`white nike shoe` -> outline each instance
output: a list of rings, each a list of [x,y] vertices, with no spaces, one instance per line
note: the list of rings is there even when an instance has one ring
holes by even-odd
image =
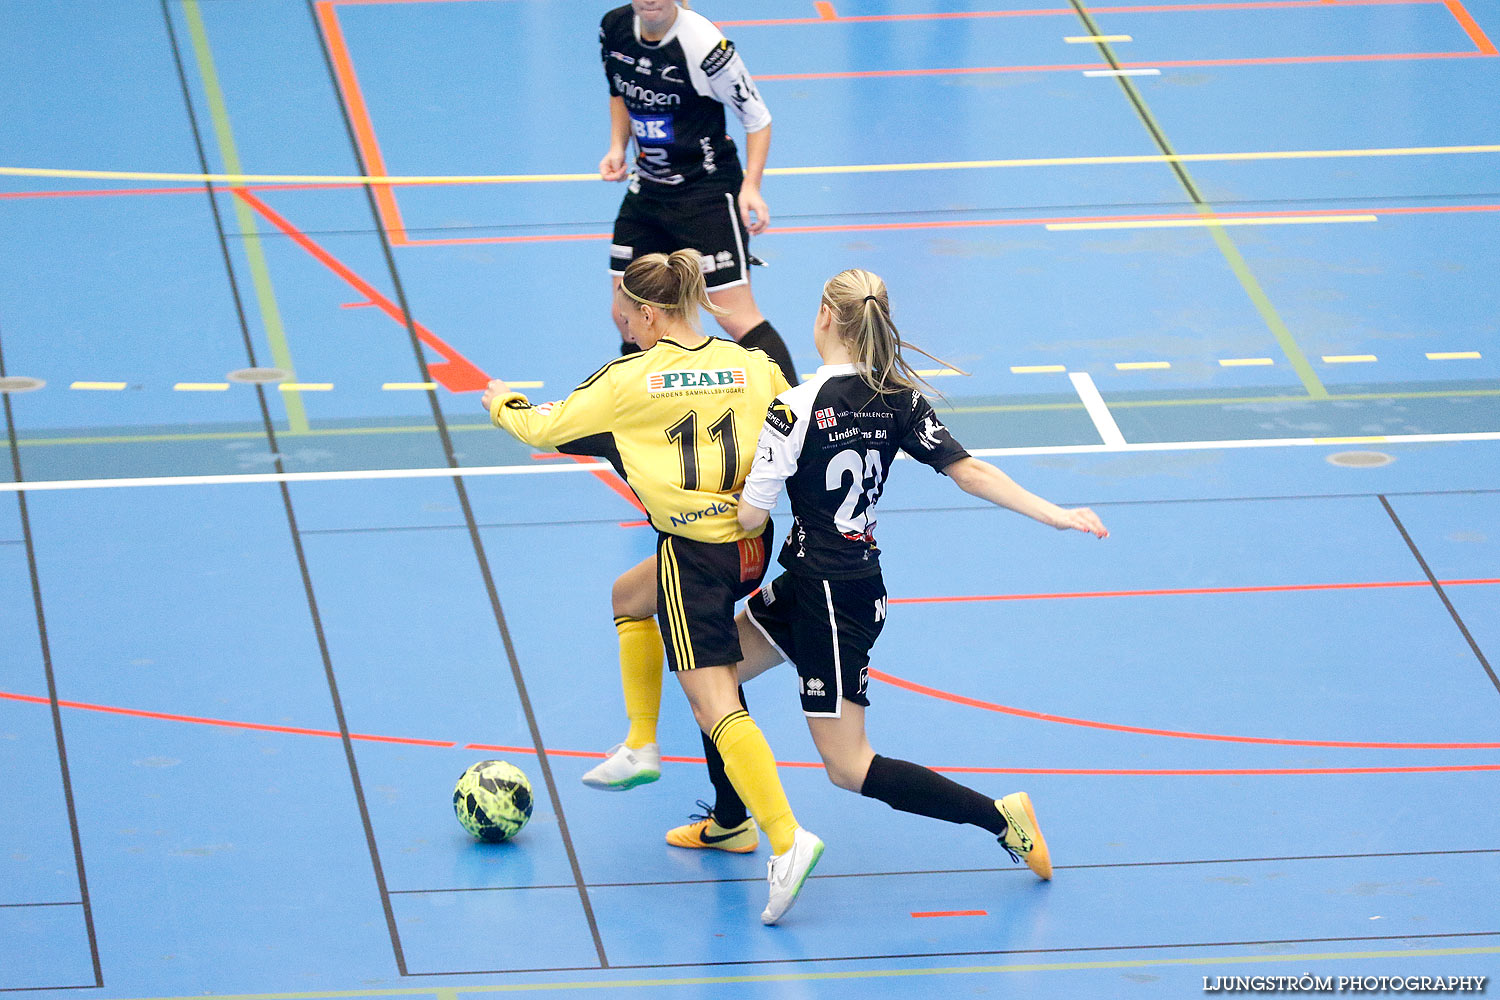
[[[586,786],[607,791],[621,791],[658,780],[660,776],[660,752],[658,743],[650,743],[640,748],[631,749],[622,743],[613,747],[604,761],[584,774],[581,780]]]
[[[783,854],[772,856],[768,864],[769,897],[767,906],[761,916],[763,924],[773,925],[793,906],[804,883],[822,855],[825,845],[818,836],[798,826],[791,848]]]

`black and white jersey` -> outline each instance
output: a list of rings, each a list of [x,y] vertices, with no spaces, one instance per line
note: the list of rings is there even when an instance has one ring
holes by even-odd
[[[792,530],[778,558],[790,572],[832,579],[850,578],[879,572],[879,551],[874,540],[874,512],[898,449],[939,471],[969,455],[944,426],[926,398],[912,389],[879,395],[857,374],[854,364],[821,366],[813,378],[780,394],[771,404],[759,439],[754,463],[741,497],[757,508],[772,510],[785,483],[793,514]]]
[[[630,116],[633,140],[638,151],[632,188],[640,181],[671,188],[691,184],[729,191],[738,190],[742,175],[735,144],[726,133],[724,107],[731,107],[748,133],[758,131],[771,123],[771,116],[734,46],[711,21],[695,11],[679,9],[671,28],[659,42],[641,41],[639,22],[629,4],[607,12],[600,25],[601,56],[611,96],[622,97]]]

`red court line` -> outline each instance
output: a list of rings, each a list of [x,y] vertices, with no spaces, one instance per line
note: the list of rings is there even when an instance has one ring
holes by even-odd
[[[944,76],[971,74],[990,74],[1154,68],[1191,68],[1214,67],[1425,60],[1488,57],[1491,53],[1475,52],[1398,53],[1243,58],[1239,59],[1165,60],[1137,62],[1121,62],[1114,66],[1100,62],[1089,63],[1010,66],[930,68],[756,75],[756,79],[762,81],[782,81]]]
[[[243,188],[232,188],[233,193],[279,230],[291,238],[317,260],[345,281],[398,324],[405,325],[409,318],[396,305],[250,192]],[[409,320],[419,340],[444,358],[444,362],[428,365],[429,376],[454,393],[484,390],[490,377],[413,318]]]
[[[1497,50],[1495,45],[1487,36],[1464,6],[1459,0],[1444,0],[1444,4],[1455,19],[1460,25],[1481,54],[1492,56],[1497,55]]]
[[[1072,8],[914,13],[905,14],[861,15],[807,18],[730,20],[714,22],[720,27],[785,26],[836,23],[864,23],[980,19],[1050,16],[1077,16]],[[1089,14],[1134,13],[1205,12],[1341,6],[1401,6],[1446,3],[1446,0],[1248,0],[1244,2],[1103,6],[1088,5]]]
[[[952,911],[919,911],[911,912],[911,917],[918,918],[950,917],[961,916],[987,916],[987,911],[981,910],[954,910]]]
[[[134,717],[237,729],[299,735],[340,738],[339,731],[272,725],[124,708],[72,701],[58,700],[59,707]],[[350,733],[351,740],[437,747],[455,747],[456,742]],[[51,704],[48,698],[0,691],[0,699],[26,703],[46,705]]]
[[[641,513],[648,514],[640,500],[624,480],[612,471],[592,471],[592,475],[629,503]],[[542,453],[531,456],[536,460],[564,458],[586,464],[594,464],[597,460],[591,457],[556,453]]]
[[[367,176],[387,176],[383,158],[342,31],[334,5],[328,0],[320,0],[315,5],[318,20],[328,47],[336,79],[343,96]],[[394,191],[387,184],[372,187],[381,222],[393,245],[406,244],[406,234]]]
[[[1199,213],[1157,213],[1149,214],[1008,218],[1000,219],[938,220],[808,226],[774,226],[767,230],[767,235],[1008,227],[1102,222],[1199,220],[1204,217]],[[1306,216],[1455,214],[1500,211],[1500,204],[1486,205],[1375,207],[1318,211],[1216,212],[1214,218],[1293,218]],[[503,244],[521,244],[541,242],[598,240],[611,237],[607,231],[598,233],[529,235],[410,240],[408,245],[417,246]]]
[[[1039,721],[1131,734],[1169,737],[1192,740],[1264,745],[1360,749],[1500,749],[1500,742],[1383,742],[1310,740],[1252,737],[1182,731],[1108,723],[1038,712],[987,702],[909,681],[871,668],[869,676],[907,691],[974,708]]]
[[[1195,769],[982,767],[940,766],[932,769],[939,772],[970,774],[1014,774],[1080,776],[1236,776],[1259,775],[1337,775],[1415,773],[1444,773],[1500,770],[1500,764],[1379,767],[1247,769],[1237,768]],[[59,700],[59,707],[141,718],[235,729],[335,738],[341,737],[337,731],[261,724]],[[455,742],[351,733],[350,740],[446,748],[457,747]],[[536,748],[473,743],[463,746],[468,750],[536,755]],[[42,705],[51,704],[48,698],[0,691],[0,700]],[[601,752],[550,749],[546,752],[551,756],[597,759],[607,756]],[[663,755],[662,761],[674,763],[704,764],[702,757]],[[820,762],[778,761],[780,767],[816,769],[824,767]],[[1461,744],[1405,744],[1412,747],[1465,746]],[[1495,746],[1490,744],[1471,744],[1481,748]]]
[[[955,603],[1155,596],[1209,595],[1403,588],[1431,587],[1428,580],[1409,581],[1390,581],[1260,586],[1158,589],[1077,592],[889,598],[888,604],[902,604]],[[1500,578],[1492,579],[1464,579],[1439,581],[1440,586],[1489,585],[1500,584]]]

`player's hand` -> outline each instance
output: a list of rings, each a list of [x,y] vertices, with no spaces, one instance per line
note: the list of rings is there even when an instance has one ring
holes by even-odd
[[[509,394],[512,390],[506,382],[499,379],[490,381],[480,400],[484,409],[488,413],[493,402],[496,398]]]
[[[624,180],[627,174],[627,167],[624,149],[611,148],[609,152],[602,158],[599,164],[599,171],[601,178],[606,181],[617,182]]]
[[[1091,509],[1085,508],[1060,509],[1053,521],[1053,526],[1059,530],[1077,530],[1090,533],[1101,539],[1108,537],[1109,533],[1099,518]]]
[[[770,216],[768,207],[757,187],[745,183],[741,188],[738,201],[741,220],[752,235],[762,233],[769,226]]]

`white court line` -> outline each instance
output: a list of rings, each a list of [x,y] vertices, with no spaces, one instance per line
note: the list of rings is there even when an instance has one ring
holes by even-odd
[[[1127,443],[1090,376],[1084,372],[1069,372],[1068,376],[1101,438],[1105,445],[1114,448],[1123,446]]]
[[[197,476],[63,480],[14,483],[0,481],[0,493],[167,486],[224,485],[491,476],[510,475],[534,475],[613,471],[607,462],[458,468],[345,470],[322,472],[230,474]],[[1194,451],[1369,444],[1389,445],[1500,441],[1500,432],[1445,433],[1354,437],[1247,439],[1083,445],[1033,446],[967,450],[974,457],[1018,457],[1104,453]]]

